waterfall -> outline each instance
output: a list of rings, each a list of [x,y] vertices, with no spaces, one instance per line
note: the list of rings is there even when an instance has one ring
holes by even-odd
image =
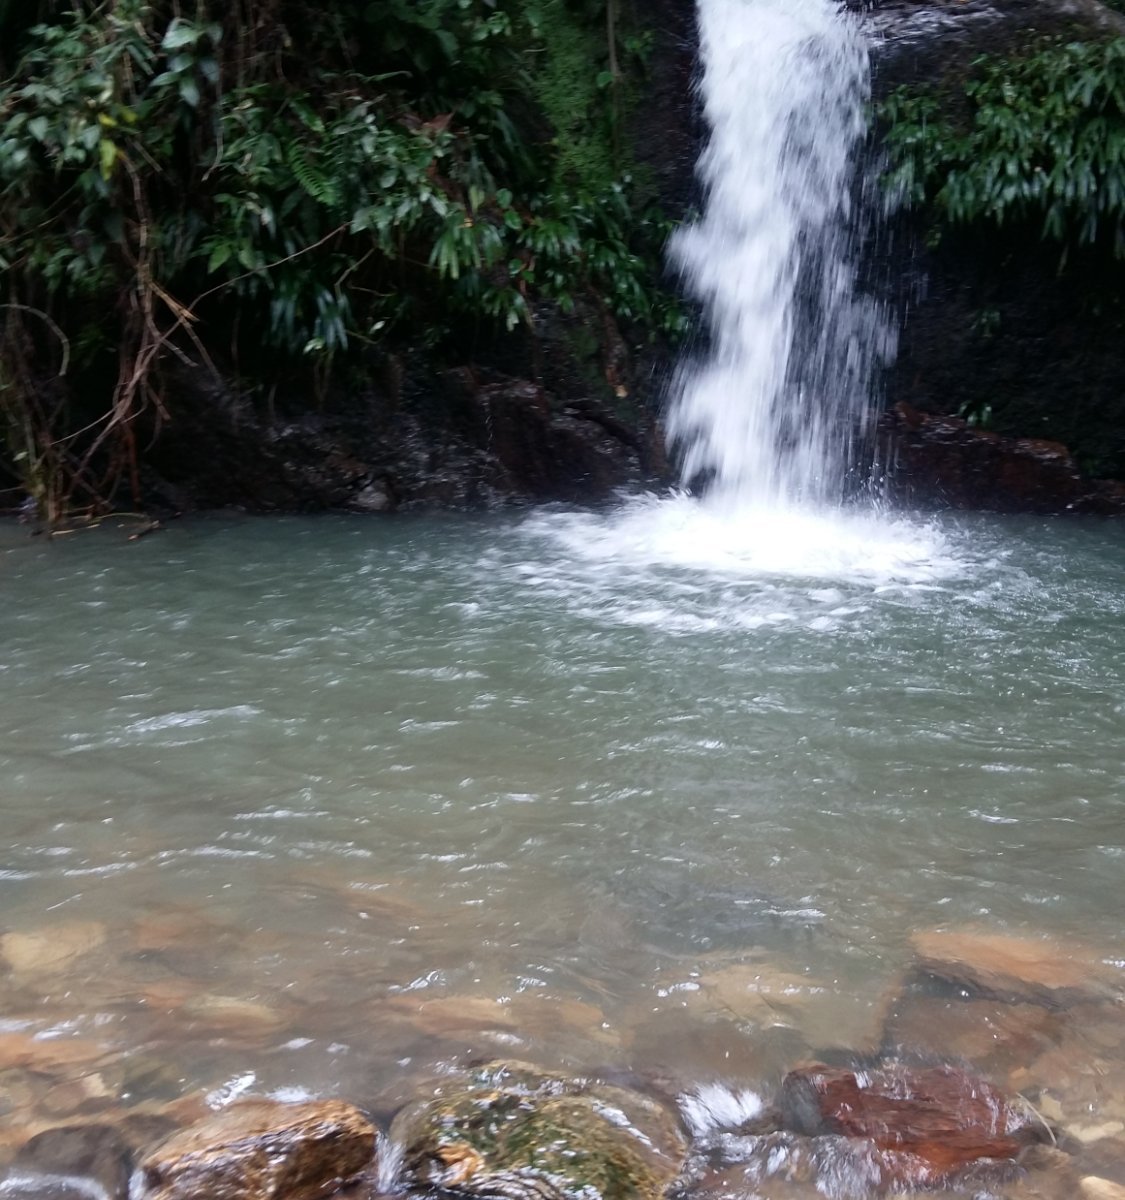
[[[711,136],[698,167],[706,192],[705,214],[676,235],[671,251],[690,291],[702,303],[711,335],[707,358],[681,369],[669,418],[669,438],[682,456],[685,483],[705,479],[710,496],[738,508],[816,506],[838,500],[871,397],[873,370],[889,348],[890,336],[875,304],[857,295],[853,194],[857,180],[856,155],[864,138],[870,75],[867,49],[856,20],[832,0],[699,0],[703,105]]]
[[[873,164],[862,162],[870,84],[868,51],[857,19],[833,0],[697,0],[703,70],[700,87],[710,136],[698,168],[706,193],[705,214],[676,235],[670,249],[689,289],[702,306],[710,332],[705,352],[679,370],[669,415],[669,437],[681,460],[685,492],[633,498],[609,514],[539,514],[528,526],[559,541],[569,558],[615,580],[630,572],[681,571],[685,597],[732,578],[769,593],[778,579],[923,587],[953,570],[946,542],[934,524],[885,512],[880,505],[842,504],[873,406],[876,369],[893,350],[894,335],[878,304],[860,292],[857,267],[861,242],[883,211]],[[650,609],[640,600],[643,619],[696,629],[693,616]],[[766,620],[788,620],[767,602]]]

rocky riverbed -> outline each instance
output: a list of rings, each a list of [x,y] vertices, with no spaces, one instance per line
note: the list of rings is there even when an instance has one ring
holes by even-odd
[[[752,1200],[879,1196],[930,1190],[1009,1200],[1120,1199],[1125,1196],[1125,986],[1122,964],[1106,947],[1087,947],[983,927],[934,928],[914,934],[901,972],[888,980],[876,1002],[850,1006],[837,985],[752,944],[703,955],[668,956],[666,977],[653,979],[626,1011],[562,994],[510,997],[437,988],[402,992],[367,1008],[369,1039],[411,1048],[395,1078],[371,1078],[365,1094],[339,1095],[329,1086],[258,1091],[239,1071],[316,1023],[306,988],[248,992],[238,986],[239,959],[263,948],[170,904],[119,928],[81,919],[5,931],[0,939],[0,1196],[34,1200],[188,1200],[320,1200],[336,1194],[358,1200],[402,1191],[523,1200],[652,1200],[667,1194]],[[347,892],[389,928],[422,919],[405,895]],[[215,1086],[189,1087],[168,1047],[175,1038],[211,1060]]]

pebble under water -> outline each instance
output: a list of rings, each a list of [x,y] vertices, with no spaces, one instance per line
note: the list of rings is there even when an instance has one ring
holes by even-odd
[[[957,988],[911,976],[911,938],[924,929],[966,927],[1082,943],[1109,969],[1125,973],[1121,897],[1125,892],[1125,528],[1109,522],[978,517],[817,517],[715,512],[686,499],[637,499],[602,515],[555,509],[498,517],[196,519],[131,544],[109,527],[48,542],[0,527],[0,795],[5,833],[0,872],[0,1164],[34,1123],[201,1094],[214,1107],[240,1095],[338,1095],[389,1113],[430,1073],[498,1054],[572,1071],[638,1079],[680,1097],[686,1124],[701,1138],[752,1113],[800,1060],[848,1061],[882,1051],[970,1062],[1003,1087],[1060,1103],[1075,1128],[1108,1128],[1125,1117],[1125,1046],[1088,1043],[1095,1074],[1055,1028],[1033,1022],[1005,1041],[998,1015],[967,1011]],[[3,1058],[28,1033],[45,1052],[41,1063]],[[93,1084],[80,1047],[104,1050]]]

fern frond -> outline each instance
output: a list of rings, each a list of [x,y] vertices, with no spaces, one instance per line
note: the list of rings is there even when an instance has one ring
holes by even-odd
[[[286,160],[295,178],[300,186],[314,201],[328,208],[336,208],[340,202],[340,192],[335,180],[320,171],[310,160],[302,146],[296,142],[290,142],[287,148]]]

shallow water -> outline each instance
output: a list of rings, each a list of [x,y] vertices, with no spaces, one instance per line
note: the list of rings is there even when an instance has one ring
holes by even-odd
[[[802,1055],[878,1047],[885,1001],[910,962],[909,935],[922,928],[965,924],[1078,939],[1121,961],[1121,896],[1125,894],[1125,527],[1113,523],[980,517],[832,519],[710,511],[686,500],[639,499],[605,515],[549,510],[507,517],[214,519],[179,522],[134,544],[112,529],[38,542],[14,525],[0,530],[0,793],[5,833],[0,870],[0,934],[97,924],[96,944],[56,965],[0,973],[0,1030],[88,1038],[133,1052],[115,1089],[131,1102],[208,1088],[215,1103],[240,1092],[340,1094],[389,1108],[430,1068],[496,1052],[579,1069],[633,1072],[683,1089],[715,1081],[764,1091]]]

